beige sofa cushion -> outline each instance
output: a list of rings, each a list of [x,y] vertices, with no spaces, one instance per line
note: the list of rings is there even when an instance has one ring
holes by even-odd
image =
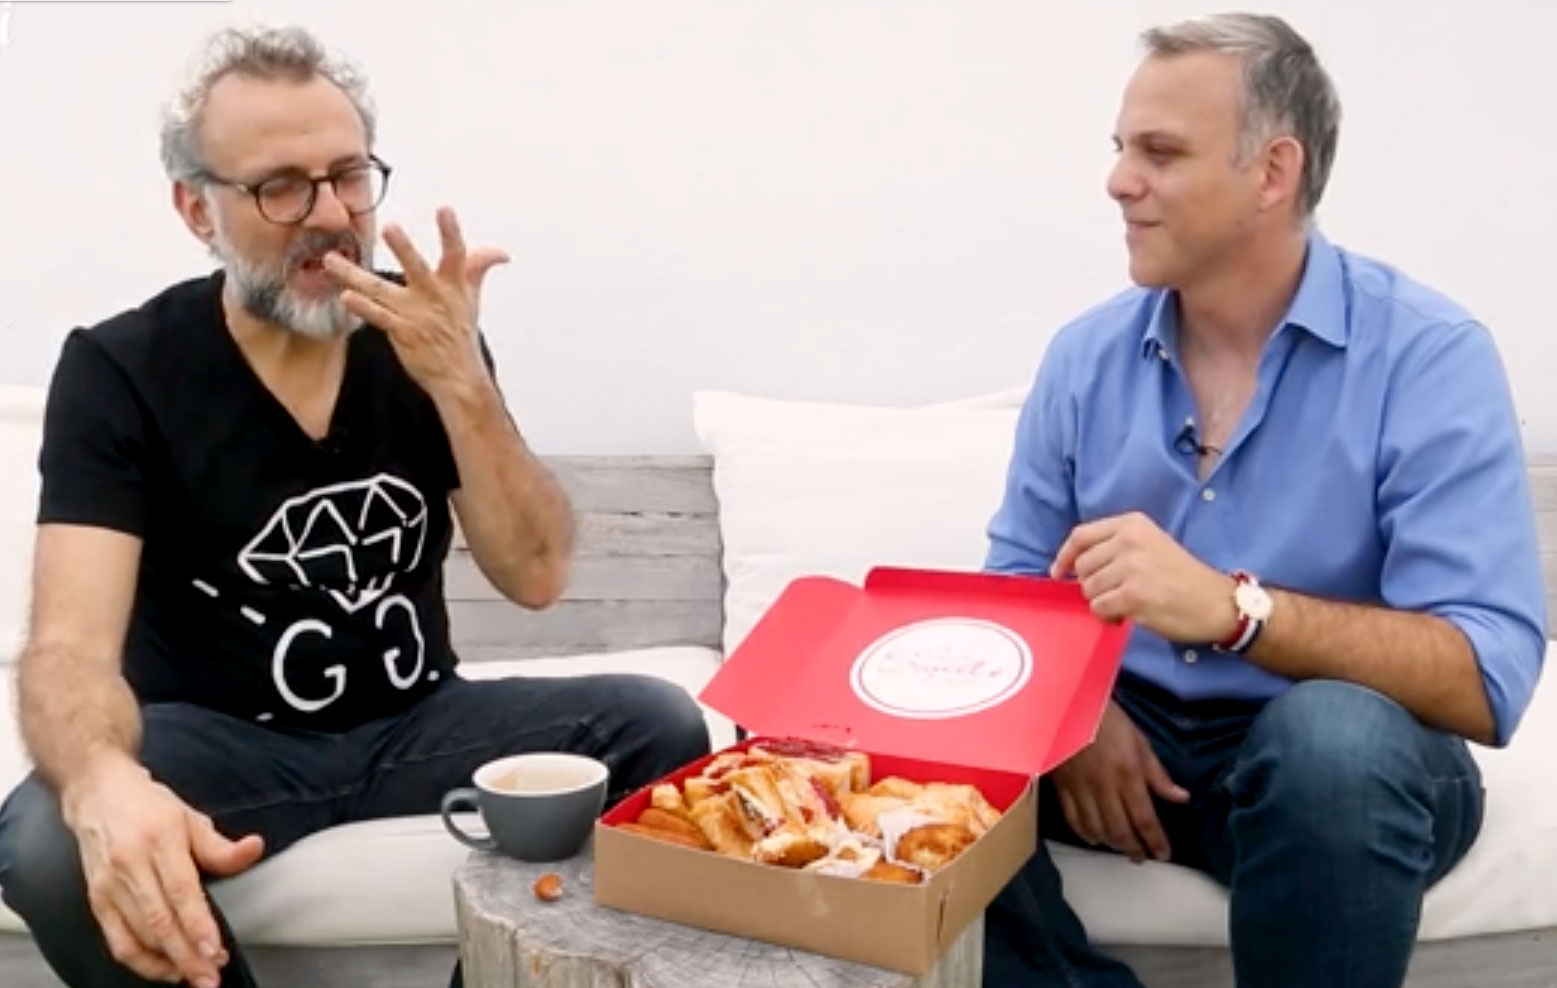
[[[447,834],[438,815],[369,821],[318,832],[234,879],[213,886],[212,895],[221,904],[239,940],[246,944],[327,946],[453,942],[456,932],[450,876],[469,851]],[[462,665],[460,675],[476,680],[511,675],[556,676],[603,672],[635,672],[655,675],[681,685],[694,697],[718,666],[717,651],[691,646],[644,649],[566,657]],[[0,687],[0,784],[7,793],[27,772],[27,764],[12,718],[11,676],[3,676]],[[733,743],[733,726],[724,717],[708,713],[713,744],[721,747]],[[25,929],[17,916],[0,905],[0,932]],[[479,833],[480,825],[472,823],[466,827]]]

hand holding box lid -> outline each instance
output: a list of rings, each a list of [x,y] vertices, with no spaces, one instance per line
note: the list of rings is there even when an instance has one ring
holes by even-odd
[[[681,768],[617,804],[596,824],[595,898],[602,905],[895,970],[923,975],[961,937],[1032,853],[1037,843],[1036,778],[1091,742],[1110,695],[1128,625],[1099,622],[1074,584],[1036,577],[877,568],[861,587],[824,576],[793,581],[725,661],[698,699],[762,737]],[[745,765],[730,758],[770,738],[804,739],[789,757],[821,777],[844,822],[819,830],[787,826],[817,804],[781,775],[746,786],[744,798],[704,773],[727,776]],[[707,816],[698,838],[655,836],[650,807],[687,818]],[[721,844],[738,853],[714,853]]]
[[[1129,626],[1098,621],[1074,583],[1034,577],[882,567],[870,571],[862,588],[828,577],[804,577],[791,583],[701,692],[700,700],[757,733],[778,737],[796,736],[926,760],[1041,775],[1090,743],[1111,691]]]

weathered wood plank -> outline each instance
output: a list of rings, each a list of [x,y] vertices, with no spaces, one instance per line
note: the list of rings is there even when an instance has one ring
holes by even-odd
[[[650,513],[627,514],[584,513],[577,517],[575,556],[675,555],[717,556],[720,550],[720,536],[715,516],[703,515]]]
[[[562,601],[542,611],[530,611],[502,602],[454,601],[448,607],[455,646],[464,656],[477,646],[501,646],[510,657],[558,654],[682,644],[717,646],[722,632],[721,611],[716,601]]]
[[[585,512],[575,516],[575,538],[572,551],[575,558],[584,555],[719,555],[719,522],[713,515],[670,515],[666,513],[648,512],[635,515],[615,515],[598,512]],[[470,550],[463,531],[456,531],[450,555]]]
[[[713,555],[665,556],[584,556],[573,559],[568,585],[563,594],[563,600],[687,600],[717,602],[722,592],[723,577],[718,558]],[[501,601],[502,597],[465,553],[451,560],[445,571],[445,593],[450,601]]]
[[[493,855],[475,853],[457,870],[454,881],[464,981],[469,988],[598,988],[629,985],[635,988],[729,988],[740,985],[789,988],[979,988],[983,954],[983,921],[979,918],[966,929],[929,973],[917,977],[597,906],[593,902],[592,848],[565,862],[528,864]],[[549,871],[561,876],[564,893],[556,902],[540,903],[531,891],[536,878]]]
[[[546,462],[567,492],[576,512],[627,513],[645,512],[711,514],[717,511],[717,502],[710,480],[712,461],[708,456],[571,456],[547,458]]]
[[[720,537],[717,519],[715,515],[647,512],[629,514],[624,513],[581,512],[575,516],[575,557],[597,555],[719,555]],[[470,551],[461,531],[457,531],[450,554]]]

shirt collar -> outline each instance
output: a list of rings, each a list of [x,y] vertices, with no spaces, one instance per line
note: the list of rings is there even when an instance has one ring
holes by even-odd
[[[1273,336],[1295,326],[1335,348],[1345,348],[1349,334],[1341,257],[1336,248],[1317,230],[1309,233],[1303,272],[1297,289],[1287,311]],[[1154,295],[1151,314],[1142,341],[1142,355],[1163,355],[1175,353],[1178,333],[1178,312],[1173,291],[1159,290]]]

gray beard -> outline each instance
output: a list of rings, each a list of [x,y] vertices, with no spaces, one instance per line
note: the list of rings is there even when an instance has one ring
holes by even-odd
[[[372,251],[351,234],[329,234],[311,231],[301,236],[279,263],[269,265],[248,260],[233,247],[218,223],[211,247],[213,254],[223,262],[240,306],[254,317],[315,340],[328,340],[348,335],[362,326],[362,320],[345,308],[338,292],[321,299],[303,299],[287,287],[286,276],[307,258],[334,248],[345,248],[356,253],[361,265],[372,270]]]

